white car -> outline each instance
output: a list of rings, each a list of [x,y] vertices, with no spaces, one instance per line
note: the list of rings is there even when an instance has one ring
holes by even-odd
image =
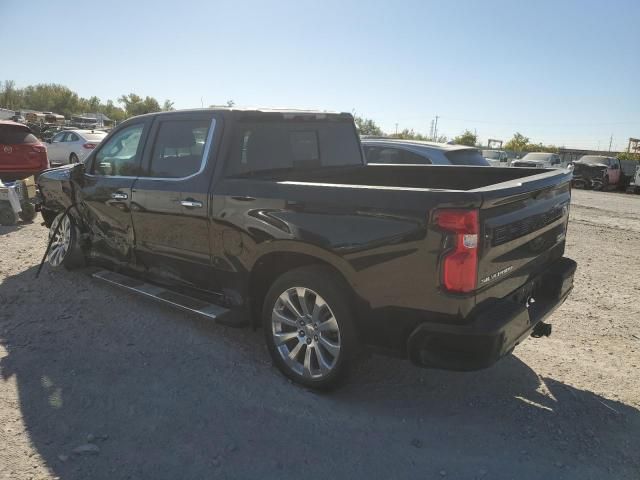
[[[482,150],[482,156],[488,161],[491,166],[499,166],[506,167],[510,165],[508,155],[505,151],[501,150],[496,150],[489,149],[485,150]]]
[[[47,148],[48,157],[51,164],[65,164],[83,162],[90,152],[106,137],[107,133],[96,130],[64,130],[54,135],[48,143]]]
[[[511,166],[516,167],[543,168],[566,168],[559,155],[545,152],[532,152],[526,154],[522,159],[514,160],[511,164]]]

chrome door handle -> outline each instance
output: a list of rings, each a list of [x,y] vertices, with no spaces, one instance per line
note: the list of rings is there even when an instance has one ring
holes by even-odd
[[[189,208],[202,208],[203,206],[202,202],[193,200],[183,200],[179,203],[183,206]]]
[[[116,192],[117,193],[112,193],[111,196],[112,199],[120,200],[124,200],[128,199],[128,194],[124,193]]]

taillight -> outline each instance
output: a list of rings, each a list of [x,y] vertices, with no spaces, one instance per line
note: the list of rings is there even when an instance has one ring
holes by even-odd
[[[47,151],[45,146],[43,145],[34,145],[33,147],[32,145],[32,150],[37,153],[44,153]]]
[[[478,252],[479,215],[477,210],[444,209],[436,211],[435,222],[438,227],[452,236],[455,242],[453,249],[446,253],[443,260],[443,284],[446,290],[458,293],[466,293],[475,290],[477,285]]]
[[[87,143],[83,144],[83,146],[85,149],[94,149],[97,145],[98,144],[92,143]]]

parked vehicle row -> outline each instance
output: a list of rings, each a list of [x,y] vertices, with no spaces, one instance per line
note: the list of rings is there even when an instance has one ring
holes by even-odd
[[[365,150],[383,164],[367,164],[352,115],[294,111],[211,109],[156,113],[133,118],[116,127],[82,162],[56,168],[39,175],[40,208],[50,232],[49,264],[54,268],[75,268],[88,262],[108,267],[94,277],[228,325],[262,327],[273,363],[290,379],[313,388],[333,387],[342,379],[363,347],[398,353],[425,367],[467,370],[488,367],[529,336],[550,335],[550,325],[543,322],[571,292],[576,263],[563,256],[569,211],[571,173],[567,170],[528,168],[480,168],[459,163],[481,161],[481,154],[473,148],[440,147],[419,143],[406,150],[394,142],[365,141]],[[388,162],[409,152],[420,165]]]

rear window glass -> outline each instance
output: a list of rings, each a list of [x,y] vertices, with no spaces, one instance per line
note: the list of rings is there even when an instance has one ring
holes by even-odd
[[[463,149],[461,150],[457,150],[446,152],[445,151],[445,155],[448,159],[453,165],[462,165],[483,166],[487,166],[490,164],[488,162],[482,155],[478,150],[470,149]]]
[[[83,134],[84,138],[90,141],[98,141],[98,142],[105,138],[106,134],[90,133],[88,134]]]
[[[550,161],[553,154],[545,153],[527,153],[523,158],[523,160],[530,161],[545,161],[549,160]]]
[[[8,126],[0,126],[0,144],[30,144],[39,142],[37,138],[34,135],[24,128],[20,127]]]
[[[584,156],[579,159],[579,162],[589,164],[607,164],[608,162],[606,157],[598,156]]]
[[[237,124],[234,135],[232,148],[226,170],[227,175],[239,175],[248,173],[272,170],[357,165],[362,165],[361,152],[356,134],[352,124],[348,122],[278,121],[248,122],[242,121]]]
[[[183,178],[194,174],[201,170],[203,162],[203,157],[206,139],[211,121],[207,119],[200,120],[167,120],[161,122],[153,147],[149,176],[161,178]]]

